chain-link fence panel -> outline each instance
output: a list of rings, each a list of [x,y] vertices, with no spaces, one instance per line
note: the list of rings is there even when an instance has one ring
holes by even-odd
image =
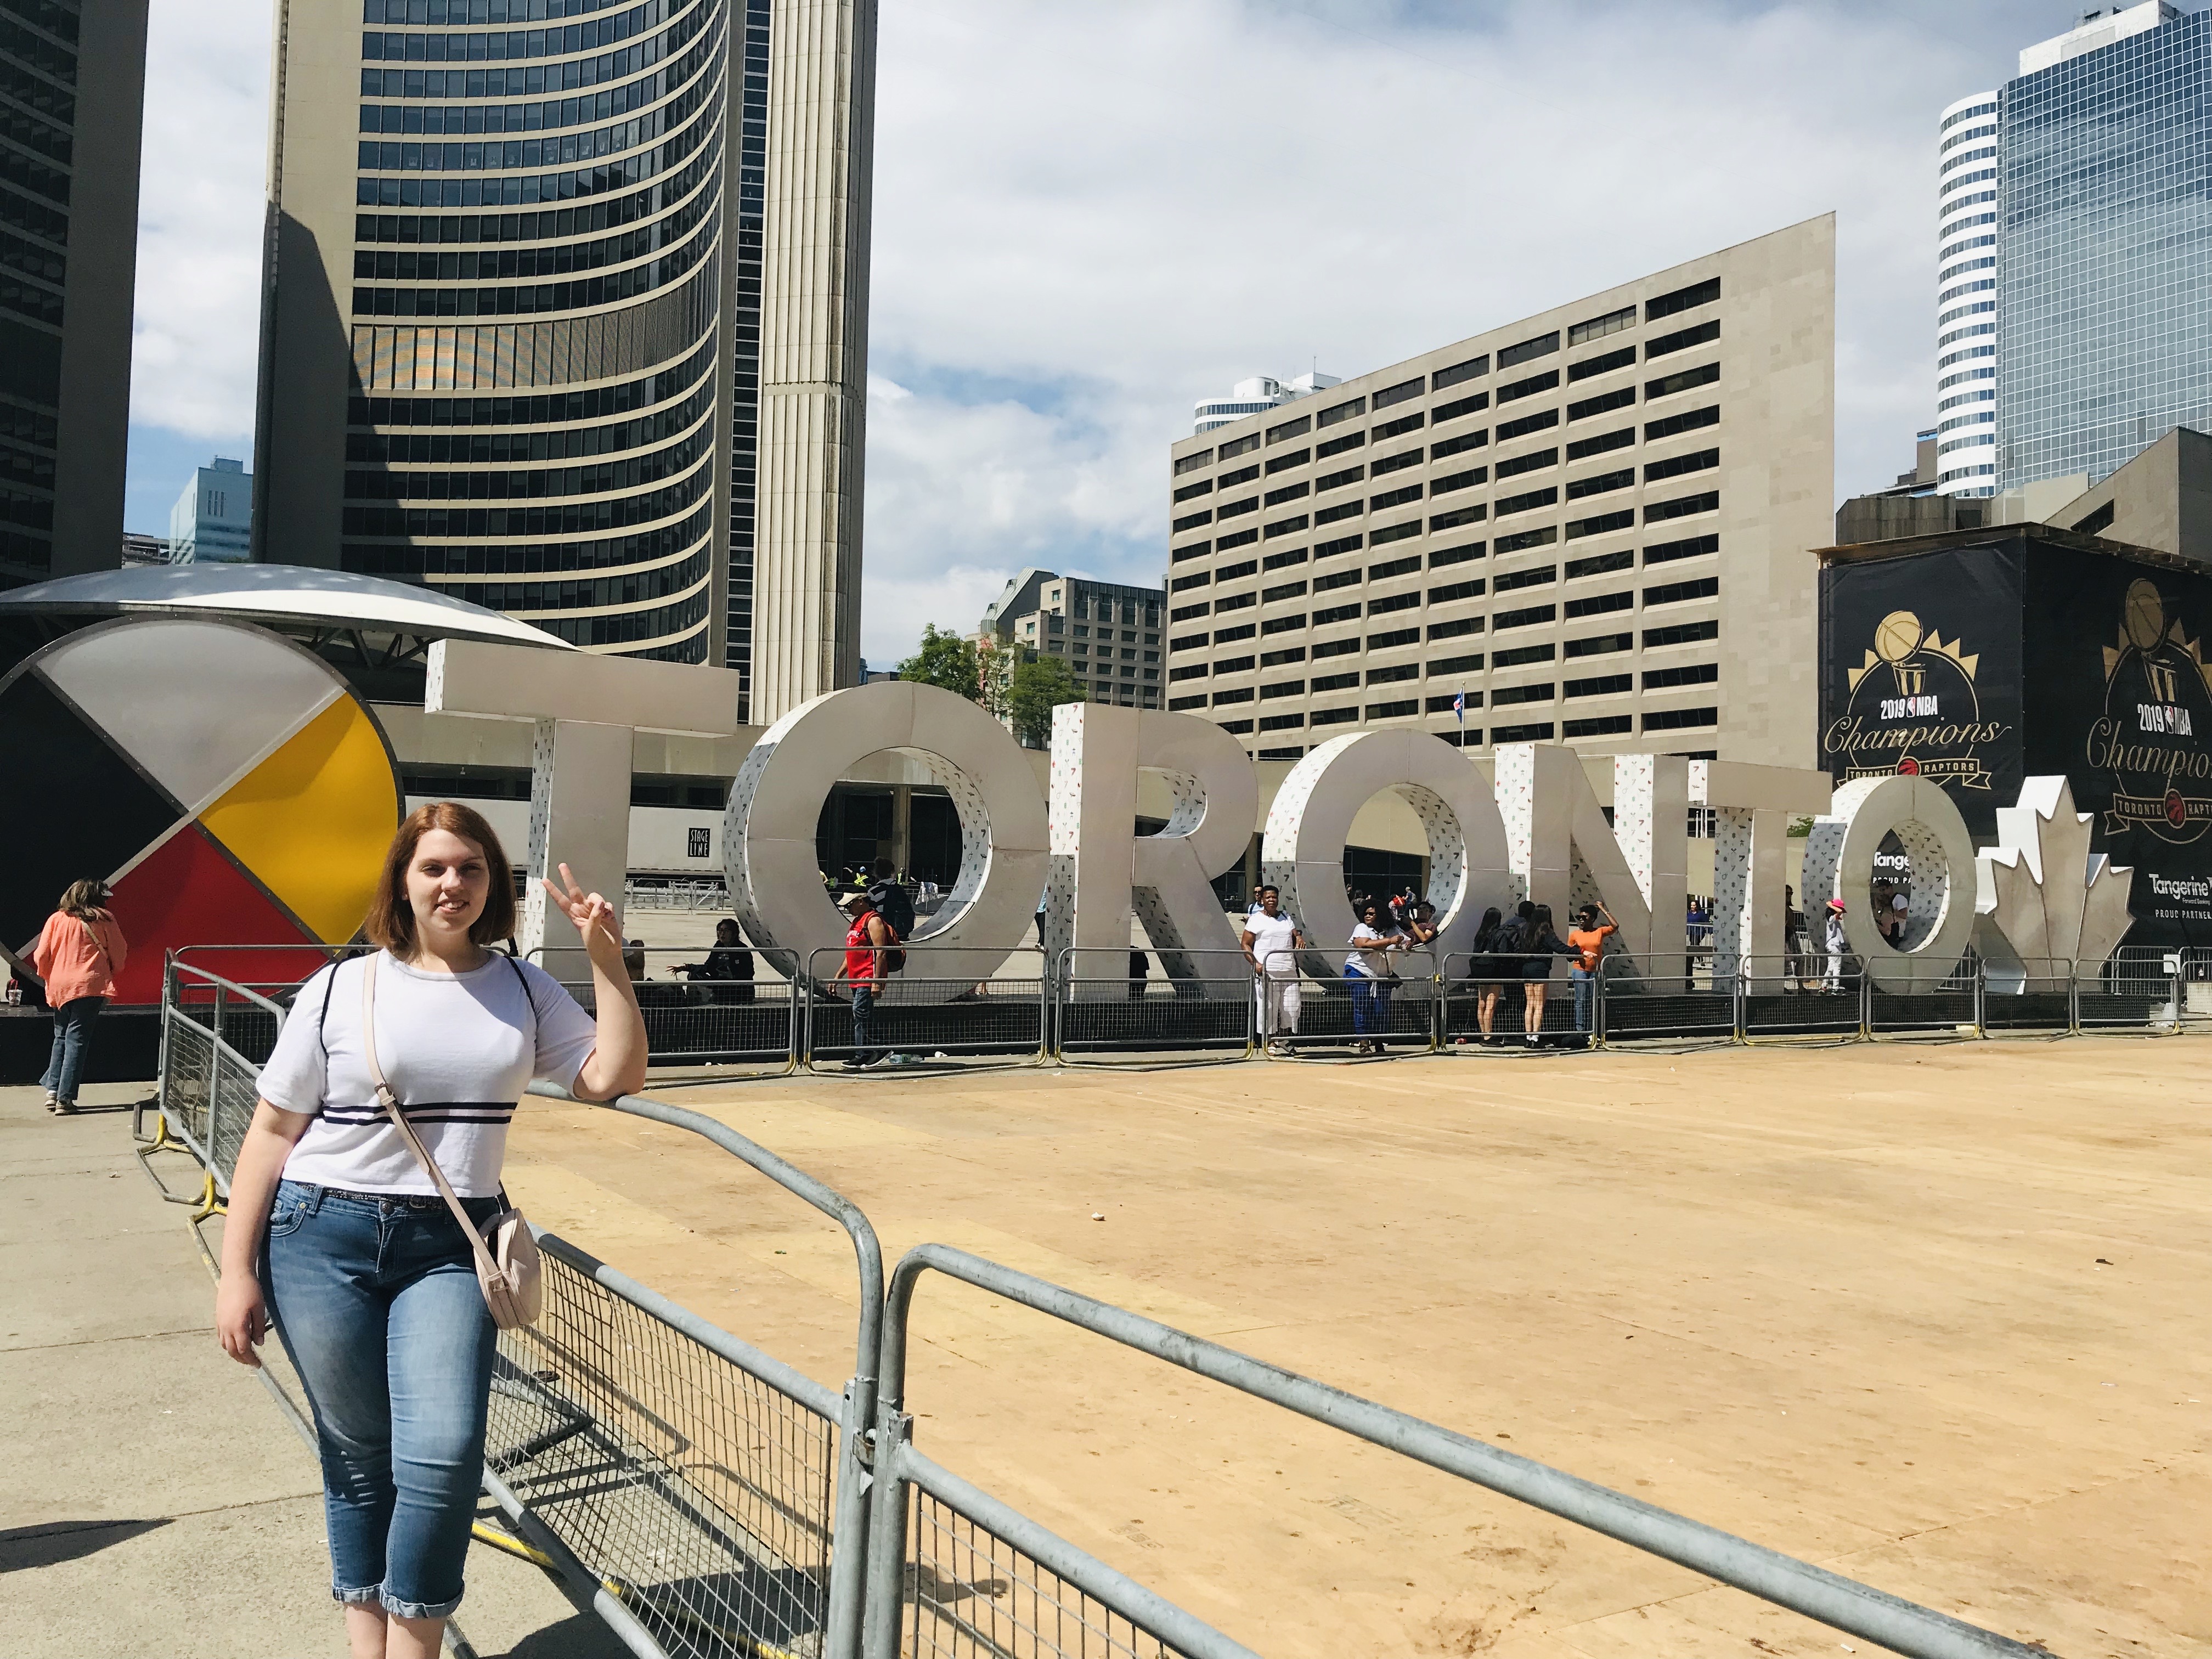
[[[1048,1055],[1050,1018],[1049,984],[1041,952],[1014,952],[1018,970],[981,980],[942,978],[928,973],[932,954],[925,948],[908,947],[903,968],[873,978],[846,979],[843,951],[818,949],[809,957],[803,1054],[809,1063],[836,1062],[849,1067],[872,1067],[983,1055],[1041,1063]]]
[[[1670,1039],[1728,1041],[1735,1036],[1736,986],[1729,977],[1713,983],[1710,953],[1653,952],[1638,956],[1626,952],[1608,953],[1601,960],[1599,996],[1603,1042],[1607,1045]]]
[[[1863,1036],[1867,981],[1860,958],[1850,956],[1813,958],[1793,953],[1781,956],[1744,956],[1739,959],[1741,1007],[1739,1027],[1746,1042],[1807,1038],[1833,1041]],[[1966,1018],[1972,1017],[1971,995],[1967,999]]]
[[[1054,975],[1054,1050],[1065,1058],[1131,1052],[1164,1053],[1214,1051],[1237,1057],[1251,1052],[1256,1007],[1255,970],[1242,951],[1216,951],[1150,953],[1133,947],[1127,951],[1074,947],[1060,952]]]
[[[908,1525],[911,1586],[902,1652],[914,1659],[1184,1659],[1183,1651],[1147,1632],[1124,1613],[1076,1586],[940,1496],[915,1483]]]
[[[2185,1022],[2189,995],[2187,953],[2154,946],[2123,946],[2094,972],[2078,973],[2075,988],[2075,1023],[2078,1030],[2171,1028]]]
[[[1378,1054],[1395,1049],[1425,1049],[1434,1047],[1440,987],[1435,955],[1423,948],[1362,955],[1384,957],[1382,961],[1364,961],[1358,969],[1347,963],[1334,978],[1300,972],[1300,959],[1312,960],[1314,951],[1267,953],[1254,986],[1256,1022],[1269,1049],[1285,1054],[1331,1048]]]
[[[1981,999],[1980,1029],[1988,1035],[2030,1035],[2064,1033],[2073,1030],[2074,963],[2061,958],[2037,958],[2001,962],[1977,959]]]
[[[1567,968],[1567,960],[1553,954],[1494,952],[1451,956],[1445,960],[1441,1009],[1442,1043],[1446,1051],[1462,1053],[1487,1046],[1503,1048],[1585,1046],[1595,1041],[1597,975],[1589,975],[1578,982]]]
[[[216,1048],[212,1030],[173,1006],[163,1010],[165,1025],[161,1075],[158,1090],[161,1115],[169,1136],[185,1143],[205,1163],[208,1141]]]
[[[647,1627],[672,1659],[720,1659],[774,1652],[809,1659],[823,1652],[828,1621],[838,1448],[834,1400],[811,1384],[808,1399],[773,1384],[615,1293],[592,1276],[590,1259],[560,1240],[543,1235],[544,1310],[537,1325],[501,1334],[492,1396],[485,1464]]]

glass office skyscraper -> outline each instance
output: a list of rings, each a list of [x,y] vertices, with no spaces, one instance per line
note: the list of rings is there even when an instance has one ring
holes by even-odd
[[[2212,14],[2179,12],[2162,0],[2089,14],[2075,29],[2021,52],[2019,75],[1997,93],[1996,440],[1993,483],[1998,490],[2080,472],[2096,483],[2175,426],[2212,428]],[[1956,492],[1977,481],[1949,477],[1956,456],[1944,455],[1946,488]]]

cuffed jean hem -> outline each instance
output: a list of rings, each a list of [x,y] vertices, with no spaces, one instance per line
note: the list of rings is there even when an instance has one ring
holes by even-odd
[[[462,1598],[459,1594],[452,1600],[439,1603],[409,1602],[397,1599],[387,1593],[380,1593],[378,1597],[387,1613],[395,1617],[416,1620],[441,1619],[448,1617],[459,1607]]]
[[[340,1604],[348,1606],[380,1603],[383,1600],[383,1592],[380,1585],[365,1587],[356,1589],[342,1588],[334,1585],[332,1590],[333,1600]]]

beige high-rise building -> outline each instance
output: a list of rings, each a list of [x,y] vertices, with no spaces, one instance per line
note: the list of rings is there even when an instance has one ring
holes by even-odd
[[[278,0],[254,520],[257,557],[416,581],[514,615],[591,649],[739,669],[752,720],[857,675],[858,524],[875,12],[872,0]]]
[[[1796,767],[1813,765],[1817,711],[1815,572],[1805,552],[1829,538],[1833,483],[1834,221],[1829,214],[1473,337],[1172,446],[1167,706],[1208,714],[1262,758],[1291,758],[1344,731],[1413,726],[1474,749],[1509,742],[1567,741],[1598,752],[1635,748]]]

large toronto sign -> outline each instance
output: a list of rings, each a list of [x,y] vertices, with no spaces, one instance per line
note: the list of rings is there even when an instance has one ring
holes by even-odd
[[[1487,780],[1460,750],[1426,732],[1383,730],[1346,735],[1320,744],[1293,766],[1277,790],[1262,831],[1261,868],[1314,945],[1308,970],[1329,976],[1352,927],[1341,860],[1355,816],[1375,796],[1395,793],[1420,822],[1442,952],[1468,951],[1484,910],[1532,899],[1560,914],[1595,899],[1619,920],[1626,951],[1681,973],[1689,808],[1710,808],[1715,819],[1715,972],[1724,976],[1784,953],[1785,836],[1791,816],[1814,817],[1804,871],[1807,911],[1842,897],[1851,947],[1885,990],[1929,990],[1951,976],[1969,944],[2008,963],[2062,957],[2093,969],[2126,930],[2126,873],[2093,860],[2063,779],[2027,779],[2019,806],[2001,811],[1996,847],[1978,853],[1956,805],[1930,779],[1894,773],[1832,788],[1826,773],[1646,755],[1615,756],[1610,822],[1578,753],[1560,744],[1500,745]],[[753,942],[807,959],[841,945],[847,925],[818,877],[814,830],[834,782],[867,755],[894,750],[920,761],[950,795],[962,826],[962,858],[956,887],[914,935],[931,963],[914,981],[951,995],[990,974],[1023,944],[1037,915],[1044,949],[1127,952],[1132,914],[1172,978],[1218,975],[1237,938],[1209,882],[1243,864],[1260,793],[1253,764],[1231,736],[1198,716],[1075,703],[1056,710],[1048,786],[1040,792],[1030,757],[1003,728],[962,697],[921,684],[885,683],[830,693],[792,711],[758,738],[731,791],[724,836],[731,903]],[[1911,872],[1908,932],[1898,945],[1878,934],[1867,911],[1878,848],[1895,836]],[[1146,772],[1164,781],[1173,805],[1157,834],[1136,833],[1138,789]]]

